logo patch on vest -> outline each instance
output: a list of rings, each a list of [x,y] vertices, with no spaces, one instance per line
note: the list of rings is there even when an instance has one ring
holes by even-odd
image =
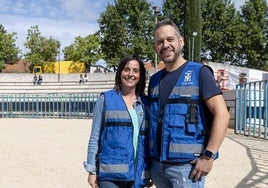
[[[186,73],[185,71],[184,82],[187,83],[192,82],[192,76],[193,72],[191,71],[187,71]]]

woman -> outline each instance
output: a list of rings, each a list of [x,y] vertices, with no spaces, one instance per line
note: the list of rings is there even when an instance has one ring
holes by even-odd
[[[84,162],[85,169],[89,172],[88,181],[92,188],[98,187],[103,188],[140,188],[146,186],[148,181],[148,150],[148,139],[147,135],[148,131],[147,120],[147,99],[144,94],[146,83],[145,75],[146,71],[142,61],[135,55],[130,55],[122,59],[119,64],[115,79],[115,86],[112,90],[102,93],[95,106],[94,115],[91,134],[88,147],[88,153],[87,162]]]

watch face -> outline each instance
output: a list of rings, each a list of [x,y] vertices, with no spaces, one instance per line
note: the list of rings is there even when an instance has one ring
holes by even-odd
[[[204,153],[205,156],[211,158],[215,158],[215,154],[214,154],[210,151],[209,150],[205,150]]]
[[[209,157],[210,159],[212,157],[213,153],[207,150],[205,150],[205,156]]]

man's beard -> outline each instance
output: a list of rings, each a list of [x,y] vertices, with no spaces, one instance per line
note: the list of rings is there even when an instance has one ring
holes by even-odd
[[[174,58],[170,59],[166,59],[166,61],[164,58],[163,62],[167,64],[171,64],[176,62],[180,55],[180,51],[178,50],[176,51],[175,52]]]

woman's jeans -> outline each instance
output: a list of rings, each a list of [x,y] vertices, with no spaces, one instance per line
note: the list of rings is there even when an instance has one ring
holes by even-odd
[[[188,163],[180,164],[171,164],[161,163],[157,160],[153,160],[152,162],[151,171],[151,177],[154,184],[157,188],[204,188],[204,185],[205,181],[203,176],[201,180],[200,178],[200,181],[194,182],[190,179],[189,178],[191,172],[194,166]]]

